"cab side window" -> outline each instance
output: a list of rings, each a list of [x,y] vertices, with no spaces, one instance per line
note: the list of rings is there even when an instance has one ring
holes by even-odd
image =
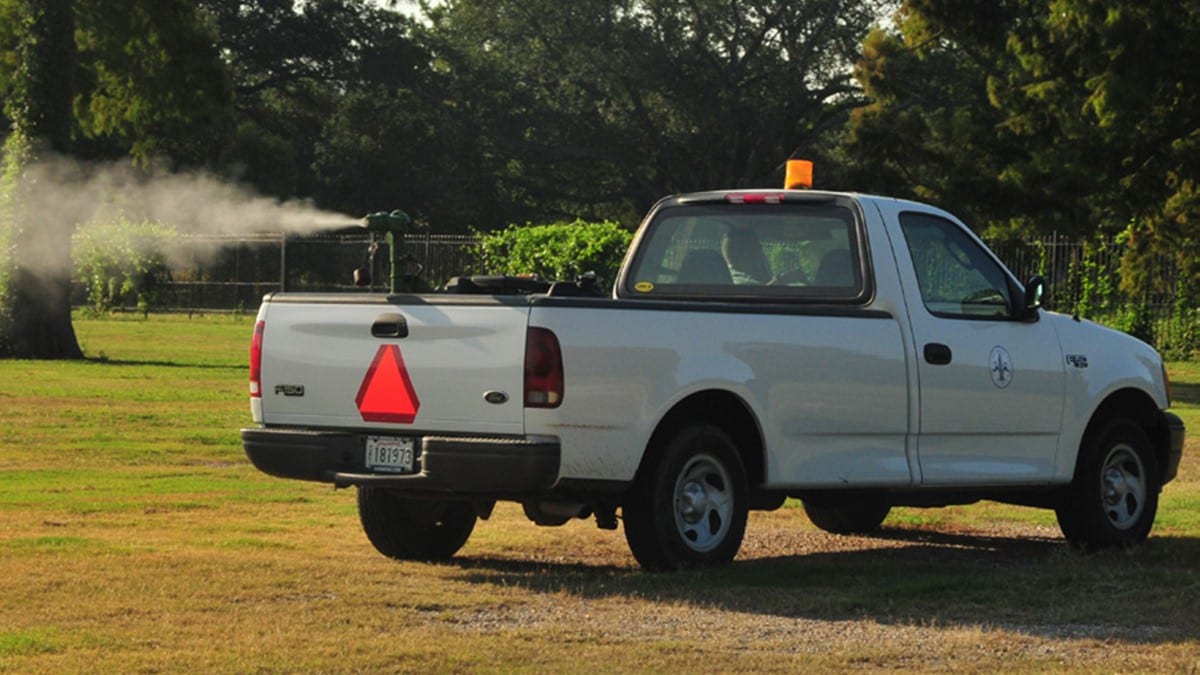
[[[900,224],[911,256],[923,303],[933,315],[950,318],[1009,318],[1013,311],[1011,292],[1005,272],[975,240],[953,222],[928,214],[908,212],[900,214]]]

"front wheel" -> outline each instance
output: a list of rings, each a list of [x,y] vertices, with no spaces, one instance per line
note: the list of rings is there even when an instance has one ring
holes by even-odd
[[[358,491],[358,506],[360,518],[365,534],[376,549],[385,556],[401,560],[442,560],[450,558],[465,544],[473,530],[477,517],[474,507],[468,502],[426,500],[407,498],[393,490],[359,486]]]
[[[744,535],[748,512],[748,490],[744,467],[735,445],[727,433],[714,425],[699,424],[684,429],[671,438],[641,471],[623,505],[624,532],[633,555],[644,568],[651,570],[672,570],[684,567],[726,564],[735,557]]]
[[[1109,424],[1098,433],[1087,437],[1081,450],[1074,479],[1055,510],[1063,535],[1075,546],[1085,549],[1129,547],[1146,540],[1155,519],[1160,488],[1159,468],[1149,441],[1141,427],[1129,421],[1118,420]]]

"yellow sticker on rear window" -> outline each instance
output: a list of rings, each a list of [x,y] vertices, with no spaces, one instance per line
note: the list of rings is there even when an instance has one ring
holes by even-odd
[[[637,282],[634,286],[634,290],[640,293],[648,293],[654,291],[654,283],[647,281]]]

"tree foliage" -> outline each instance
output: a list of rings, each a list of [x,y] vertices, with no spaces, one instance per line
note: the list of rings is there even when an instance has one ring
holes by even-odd
[[[1003,32],[978,29],[978,39],[954,41],[908,3],[895,18],[896,31],[874,29],[864,42],[855,73],[870,102],[853,111],[848,129],[847,156],[848,182],[860,189],[936,203],[972,222],[998,223],[1020,215],[1019,207],[1000,177],[1011,150],[996,133],[1004,114],[991,105],[988,90],[989,75],[1007,67]],[[968,13],[984,25],[1006,25],[998,4]]]
[[[145,161],[157,156],[198,164],[220,146],[220,122],[228,105],[226,80],[213,42],[198,21],[193,4],[180,0],[109,0],[75,4],[72,0],[0,0],[0,15],[16,21],[0,33],[0,85],[13,130],[5,146],[7,204],[4,209],[7,247],[4,300],[0,330],[0,350],[24,357],[57,358],[82,356],[70,322],[71,233],[77,222],[55,208],[45,174],[36,185],[27,174],[28,165],[64,156],[88,158],[125,155]]]
[[[950,0],[448,0],[423,3],[419,21],[371,0],[0,0],[0,88],[5,120],[73,156],[213,167],[279,198],[303,198],[351,215],[401,207],[435,231],[493,230],[515,222],[613,221],[627,227],[664,194],[698,189],[779,184],[781,162],[794,153],[816,160],[818,187],[875,191],[937,202],[993,236],[1057,232],[1080,237],[1124,231],[1129,252],[1122,282],[1139,289],[1153,285],[1139,261],[1161,251],[1175,252],[1186,271],[1177,289],[1189,298],[1200,285],[1200,267],[1193,254],[1200,212],[1200,5],[1176,0],[1002,0],[969,6]],[[52,9],[72,23],[45,20]],[[891,23],[878,24],[899,3]]]
[[[867,187],[932,199],[962,213],[993,235],[1059,232],[1079,237],[1127,232],[1129,248],[1122,280],[1132,289],[1155,290],[1142,262],[1150,255],[1172,250],[1185,272],[1184,296],[1193,297],[1200,284],[1194,245],[1200,244],[1200,77],[1200,4],[1180,2],[1145,3],[1134,0],[1005,0],[967,11],[951,0],[907,0],[897,15],[894,32],[877,31],[866,41],[856,72],[873,102],[854,114],[848,148]]]
[[[918,191],[967,202],[984,226],[1019,232],[1116,233],[1132,221],[1177,237],[1196,206],[1193,187],[1200,167],[1200,86],[1195,65],[1200,54],[1200,7],[1194,3],[1078,0],[1007,0],[966,12],[949,0],[907,0],[897,15],[895,32],[876,31],[866,43],[856,71],[873,103],[856,114],[851,134],[861,165],[885,160],[872,180],[900,184],[909,176]]]
[[[432,7],[427,36],[440,66],[468,81],[477,95],[465,112],[485,127],[489,145],[481,150],[504,157],[504,186],[513,197],[566,213],[615,214],[629,222],[664,194],[683,190],[779,182],[773,173],[796,147],[808,153],[819,149],[821,133],[839,125],[858,97],[847,67],[875,14],[875,3],[804,0],[789,2],[694,0],[586,0],[564,4],[552,0],[455,0]]]
[[[77,35],[81,65],[75,112],[83,137],[98,142],[110,155],[130,155],[142,161],[167,158],[177,163],[195,165],[211,163],[215,150],[227,142],[231,122],[231,87],[211,32],[200,22],[193,2],[186,0],[113,0],[79,3],[79,21],[81,28]]]
[[[345,100],[360,98],[367,91],[381,86],[383,102],[390,99],[392,91],[418,77],[425,59],[408,37],[409,20],[366,0],[265,0],[257,3],[238,0],[199,0],[199,7],[212,29],[234,89],[237,126],[232,146],[222,159],[231,173],[269,194],[281,197],[318,197],[331,206],[357,214],[381,208],[378,204],[348,203],[317,166],[324,136],[337,133],[339,108]],[[335,173],[348,168],[340,166],[331,169]],[[373,133],[373,127],[359,132]]]

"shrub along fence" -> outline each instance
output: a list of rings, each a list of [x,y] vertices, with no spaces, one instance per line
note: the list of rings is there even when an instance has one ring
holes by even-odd
[[[146,278],[148,301],[141,306],[176,311],[255,311],[264,294],[281,290],[317,292],[362,291],[386,292],[388,279],[386,242],[363,232],[303,236],[287,235],[196,236],[178,235],[160,270]],[[1193,358],[1200,349],[1200,316],[1194,298],[1179,291],[1182,285],[1174,258],[1165,256],[1151,262],[1150,276],[1157,290],[1134,298],[1121,288],[1121,262],[1126,248],[1120,240],[1084,241],[1051,236],[1035,241],[993,243],[993,249],[1021,280],[1040,273],[1048,280],[1047,308],[1088,318],[1135,335],[1156,346],[1170,358]],[[411,234],[404,239],[409,263],[405,273],[417,273],[436,288],[455,275],[506,271],[480,268],[495,265],[493,251],[480,260],[480,238],[474,235]],[[367,290],[353,286],[353,269],[369,267],[374,283]],[[76,289],[75,304],[90,305],[87,285],[81,282]]]
[[[1039,240],[1016,242],[992,243],[993,250],[1021,280],[1039,273],[1047,279],[1049,291],[1045,305],[1050,309],[1089,319],[1131,334],[1153,345],[1171,359],[1195,359],[1200,348],[1200,316],[1195,298],[1189,293],[1175,256],[1161,254],[1142,265],[1149,289],[1135,296],[1121,286],[1122,264],[1127,248],[1120,238],[1083,241],[1052,235]]]

